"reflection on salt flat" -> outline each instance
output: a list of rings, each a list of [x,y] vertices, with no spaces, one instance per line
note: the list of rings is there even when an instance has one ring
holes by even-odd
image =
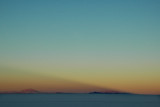
[[[111,95],[105,94],[1,94],[0,97],[0,103],[1,107],[160,107],[160,98],[159,96],[147,95],[135,95],[125,94],[127,95],[119,94],[109,94]]]

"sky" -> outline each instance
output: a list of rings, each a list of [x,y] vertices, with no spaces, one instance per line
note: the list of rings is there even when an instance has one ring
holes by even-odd
[[[28,88],[33,88],[41,91],[72,92],[104,91],[107,89],[113,89],[128,92],[144,94],[160,94],[160,24],[160,0],[0,0],[0,61],[0,91],[7,91],[20,90]]]

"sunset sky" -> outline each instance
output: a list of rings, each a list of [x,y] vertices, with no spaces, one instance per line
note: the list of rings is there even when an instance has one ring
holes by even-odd
[[[160,0],[0,0],[0,70],[0,91],[9,91],[22,90],[27,88],[31,88],[43,91],[68,92],[76,92],[103,91],[107,89],[113,89],[128,92],[148,94],[160,94]]]

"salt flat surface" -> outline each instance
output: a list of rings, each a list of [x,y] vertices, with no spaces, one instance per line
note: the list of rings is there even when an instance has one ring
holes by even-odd
[[[148,95],[139,95],[121,94],[0,94],[0,107],[160,107],[160,96]]]

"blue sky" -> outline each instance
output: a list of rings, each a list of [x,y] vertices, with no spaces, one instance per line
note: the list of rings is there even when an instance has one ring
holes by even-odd
[[[91,72],[95,66],[102,66],[103,70],[107,66],[113,66],[119,70],[118,66],[122,65],[122,68],[129,66],[132,70],[140,64],[141,68],[148,66],[156,69],[154,72],[153,68],[151,71],[157,74],[157,70],[160,70],[159,65],[160,59],[160,30],[159,32],[160,26],[160,1],[158,0],[0,0],[0,7],[1,16],[0,24],[1,31],[0,34],[0,48],[1,52],[0,57],[1,59],[0,64],[4,66],[12,66],[30,68],[38,66],[40,70],[42,66],[44,69],[47,65],[47,70],[54,65],[60,68],[66,67],[66,69],[76,66],[76,71],[79,68],[88,66],[88,68],[84,70],[86,72],[89,68]],[[67,71],[62,71],[62,73]],[[73,75],[74,71],[72,71]]]

